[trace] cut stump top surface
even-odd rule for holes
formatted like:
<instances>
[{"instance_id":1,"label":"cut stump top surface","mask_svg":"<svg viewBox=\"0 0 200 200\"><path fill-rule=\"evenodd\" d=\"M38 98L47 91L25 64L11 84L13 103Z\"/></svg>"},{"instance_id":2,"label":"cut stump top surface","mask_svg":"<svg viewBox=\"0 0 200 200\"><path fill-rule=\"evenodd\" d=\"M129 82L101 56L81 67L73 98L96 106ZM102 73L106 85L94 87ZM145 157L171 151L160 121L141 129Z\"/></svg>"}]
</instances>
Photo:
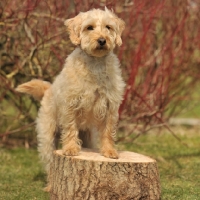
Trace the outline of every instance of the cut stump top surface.
<instances>
[{"instance_id":1,"label":"cut stump top surface","mask_svg":"<svg viewBox=\"0 0 200 200\"><path fill-rule=\"evenodd\" d=\"M119 157L120 158L116 159L107 158L101 155L98 150L82 148L78 156L67 156L65 157L70 157L74 159L81 160L95 161L110 162L116 162L141 163L147 163L156 162L155 160L147 156L142 155L137 153L126 151L118 151L119 155ZM57 150L56 149L55 154L61 155L59 156L64 156L62 150Z\"/></svg>"}]
</instances>

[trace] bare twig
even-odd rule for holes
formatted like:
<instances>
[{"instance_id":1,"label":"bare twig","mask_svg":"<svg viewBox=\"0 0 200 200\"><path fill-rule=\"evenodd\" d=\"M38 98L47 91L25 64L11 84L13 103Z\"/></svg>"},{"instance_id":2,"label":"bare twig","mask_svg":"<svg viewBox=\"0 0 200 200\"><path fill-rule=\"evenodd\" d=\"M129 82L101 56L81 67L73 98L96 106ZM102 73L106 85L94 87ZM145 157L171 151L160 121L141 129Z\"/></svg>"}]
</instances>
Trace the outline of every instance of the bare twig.
<instances>
[{"instance_id":1,"label":"bare twig","mask_svg":"<svg viewBox=\"0 0 200 200\"><path fill-rule=\"evenodd\" d=\"M0 133L0 137L4 137L8 135L16 133L27 129L28 128L33 126L34 124L35 126L35 122L33 122L27 125L23 126L20 128L10 131L4 132L5 133Z\"/></svg>"}]
</instances>

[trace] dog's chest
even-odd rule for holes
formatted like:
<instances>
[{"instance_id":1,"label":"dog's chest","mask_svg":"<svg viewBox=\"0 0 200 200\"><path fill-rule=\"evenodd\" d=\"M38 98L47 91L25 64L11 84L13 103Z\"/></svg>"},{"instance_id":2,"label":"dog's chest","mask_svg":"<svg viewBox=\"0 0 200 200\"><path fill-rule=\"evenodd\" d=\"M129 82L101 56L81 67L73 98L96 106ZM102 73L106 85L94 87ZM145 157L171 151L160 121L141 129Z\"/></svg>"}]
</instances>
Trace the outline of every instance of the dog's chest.
<instances>
[{"instance_id":1,"label":"dog's chest","mask_svg":"<svg viewBox=\"0 0 200 200\"><path fill-rule=\"evenodd\" d=\"M111 74L108 72L107 67L104 63L100 63L96 64L92 67L88 69L87 67L86 72L87 70L87 75L84 77L85 87L84 89L87 94L88 89L91 93L89 92L91 96L91 97L95 102L100 98L105 98L109 99L109 98L108 94L112 92L113 81L111 77Z\"/></svg>"},{"instance_id":2,"label":"dog's chest","mask_svg":"<svg viewBox=\"0 0 200 200\"><path fill-rule=\"evenodd\" d=\"M94 118L99 120L103 120L105 118L108 108L110 100L109 94L112 93L112 84L110 79L109 74L108 75L105 68L106 67L102 68L102 65L96 65L95 68L91 69L85 69L86 71L85 75L86 74L83 78L84 80L82 87L81 95L79 99L80 100L78 106L77 110L81 117L84 117L84 119L90 118Z\"/></svg>"},{"instance_id":3,"label":"dog's chest","mask_svg":"<svg viewBox=\"0 0 200 200\"><path fill-rule=\"evenodd\" d=\"M82 107L84 107L90 109L92 108L97 104L103 101L106 105L109 100L108 93L109 87L108 85L110 84L107 79L107 82L106 80L106 76L102 76L96 75L95 76L89 75L85 80L84 85L82 89L82 96L81 101Z\"/></svg>"},{"instance_id":4,"label":"dog's chest","mask_svg":"<svg viewBox=\"0 0 200 200\"><path fill-rule=\"evenodd\" d=\"M93 86L92 88L88 89L90 91L84 92L84 93L81 98L78 106L76 110L80 125L82 124L84 128L84 125L94 123L94 121L98 122L106 120L105 119L109 104L109 100L107 96L106 97L106 92L101 87L97 87Z\"/></svg>"}]
</instances>

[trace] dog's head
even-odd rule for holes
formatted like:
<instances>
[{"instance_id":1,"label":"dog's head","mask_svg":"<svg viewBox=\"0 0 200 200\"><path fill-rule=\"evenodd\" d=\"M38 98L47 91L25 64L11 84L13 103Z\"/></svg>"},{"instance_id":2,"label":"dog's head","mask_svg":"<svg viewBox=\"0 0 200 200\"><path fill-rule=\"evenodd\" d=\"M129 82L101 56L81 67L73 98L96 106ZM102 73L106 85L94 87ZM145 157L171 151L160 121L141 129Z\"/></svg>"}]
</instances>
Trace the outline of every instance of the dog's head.
<instances>
[{"instance_id":1,"label":"dog's head","mask_svg":"<svg viewBox=\"0 0 200 200\"><path fill-rule=\"evenodd\" d=\"M111 11L106 8L105 7L105 11L98 9L94 9L87 12L78 14L76 17L69 19L65 21L65 25L66 25L69 33L71 42L76 45L80 45L81 49L82 49L88 54L92 56L99 57L105 56L108 52L114 49L116 45L120 46L122 44L121 35L125 27L124 21L119 18Z\"/></svg>"}]
</instances>

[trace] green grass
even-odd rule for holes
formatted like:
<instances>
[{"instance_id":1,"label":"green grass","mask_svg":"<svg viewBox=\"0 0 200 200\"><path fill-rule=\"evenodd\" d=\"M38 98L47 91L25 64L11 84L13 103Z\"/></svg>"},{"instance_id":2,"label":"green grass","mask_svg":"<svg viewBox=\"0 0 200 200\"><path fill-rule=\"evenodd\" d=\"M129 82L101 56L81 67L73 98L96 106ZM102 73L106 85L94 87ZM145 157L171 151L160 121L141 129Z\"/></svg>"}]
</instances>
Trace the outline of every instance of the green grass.
<instances>
[{"instance_id":1,"label":"green grass","mask_svg":"<svg viewBox=\"0 0 200 200\"><path fill-rule=\"evenodd\" d=\"M182 143L178 142L170 133L152 134L144 135L140 137L132 144L121 144L120 146L122 150L127 150L137 152L151 157L157 160L161 183L162 191L162 200L200 200L200 175L199 171L200 167L200 130L186 128L179 130L182 133L177 135L182 138ZM43 200L48 199L48 193L43 192L42 188L45 187L45 176L40 165L37 152L36 150L32 149L27 150L22 148L11 149L0 148L0 200ZM188 146L181 144L185 142Z\"/></svg>"},{"instance_id":2,"label":"green grass","mask_svg":"<svg viewBox=\"0 0 200 200\"><path fill-rule=\"evenodd\" d=\"M0 200L42 200L49 199L47 193L43 192L42 188L46 187L45 186L45 175L42 171L41 166L38 159L38 155L36 150L28 150L20 148L10 150L1 148L0 151Z\"/></svg>"}]
</instances>

